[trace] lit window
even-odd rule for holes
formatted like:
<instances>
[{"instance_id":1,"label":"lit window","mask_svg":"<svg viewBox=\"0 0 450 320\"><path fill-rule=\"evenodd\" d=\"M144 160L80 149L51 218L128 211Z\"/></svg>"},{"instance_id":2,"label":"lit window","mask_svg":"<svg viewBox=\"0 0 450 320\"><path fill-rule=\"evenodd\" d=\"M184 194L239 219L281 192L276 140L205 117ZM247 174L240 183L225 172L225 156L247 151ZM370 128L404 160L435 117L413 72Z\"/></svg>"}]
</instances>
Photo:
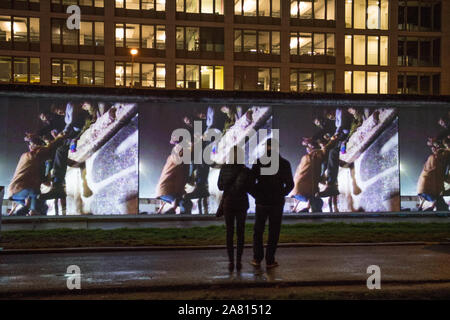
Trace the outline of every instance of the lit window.
<instances>
[{"instance_id":1,"label":"lit window","mask_svg":"<svg viewBox=\"0 0 450 320\"><path fill-rule=\"evenodd\" d=\"M305 1L301 0L290 0L290 14L291 18L308 19L335 20L335 0L317 0L313 1L309 0Z\"/></svg>"},{"instance_id":2,"label":"lit window","mask_svg":"<svg viewBox=\"0 0 450 320\"><path fill-rule=\"evenodd\" d=\"M298 92L334 92L334 78L335 72L332 70L319 70L297 69L291 69L291 74L290 78L291 82L291 91Z\"/></svg>"},{"instance_id":3,"label":"lit window","mask_svg":"<svg viewBox=\"0 0 450 320\"><path fill-rule=\"evenodd\" d=\"M161 88L165 88L165 64L146 63L142 63L134 62L136 63L124 62L116 62L115 75L116 73L116 86L122 86L143 88L147 87L154 88L156 87Z\"/></svg>"},{"instance_id":4,"label":"lit window","mask_svg":"<svg viewBox=\"0 0 450 320\"><path fill-rule=\"evenodd\" d=\"M131 10L149 10L164 11L165 9L165 0L115 0L115 7L117 8Z\"/></svg>"},{"instance_id":5,"label":"lit window","mask_svg":"<svg viewBox=\"0 0 450 320\"><path fill-rule=\"evenodd\" d=\"M166 37L164 25L150 25L128 24L115 24L115 30L116 48L121 48L125 47L128 48L155 49L164 50L165 48ZM141 55L146 55L146 53L142 51Z\"/></svg>"},{"instance_id":6,"label":"lit window","mask_svg":"<svg viewBox=\"0 0 450 320\"><path fill-rule=\"evenodd\" d=\"M389 21L388 10L389 4L388 0L345 0L345 22L346 28L365 29L379 29L386 30L388 29Z\"/></svg>"},{"instance_id":7,"label":"lit window","mask_svg":"<svg viewBox=\"0 0 450 320\"><path fill-rule=\"evenodd\" d=\"M0 43L9 43L13 45L15 49L24 50L30 50L27 48L27 44L33 43L39 43L40 39L39 18L27 17L0 16Z\"/></svg>"},{"instance_id":8,"label":"lit window","mask_svg":"<svg viewBox=\"0 0 450 320\"><path fill-rule=\"evenodd\" d=\"M290 33L290 54L293 55L321 56L327 55L328 56L335 56L335 38L334 34L330 33L326 34L322 33Z\"/></svg>"},{"instance_id":9,"label":"lit window","mask_svg":"<svg viewBox=\"0 0 450 320\"><path fill-rule=\"evenodd\" d=\"M388 36L376 36L354 35L345 35L345 64L364 65L376 65L387 66L389 57L388 52Z\"/></svg>"},{"instance_id":10,"label":"lit window","mask_svg":"<svg viewBox=\"0 0 450 320\"><path fill-rule=\"evenodd\" d=\"M104 61L81 60L53 59L52 60L52 68L51 72L52 76L52 84L79 85L104 85ZM30 66L33 69L33 65ZM32 69L32 75L34 72Z\"/></svg>"},{"instance_id":11,"label":"lit window","mask_svg":"<svg viewBox=\"0 0 450 320\"><path fill-rule=\"evenodd\" d=\"M216 66L194 65L177 65L176 70L176 84L177 88L198 89L210 89L223 90L224 86L223 71L223 66Z\"/></svg>"},{"instance_id":12,"label":"lit window","mask_svg":"<svg viewBox=\"0 0 450 320\"><path fill-rule=\"evenodd\" d=\"M262 17L264 16L269 17L273 17L280 18L280 0L235 0L234 11L234 15L254 16L258 16Z\"/></svg>"},{"instance_id":13,"label":"lit window","mask_svg":"<svg viewBox=\"0 0 450 320\"><path fill-rule=\"evenodd\" d=\"M388 72L352 71L345 71L344 76L344 87L345 93L374 94L388 94Z\"/></svg>"}]
</instances>

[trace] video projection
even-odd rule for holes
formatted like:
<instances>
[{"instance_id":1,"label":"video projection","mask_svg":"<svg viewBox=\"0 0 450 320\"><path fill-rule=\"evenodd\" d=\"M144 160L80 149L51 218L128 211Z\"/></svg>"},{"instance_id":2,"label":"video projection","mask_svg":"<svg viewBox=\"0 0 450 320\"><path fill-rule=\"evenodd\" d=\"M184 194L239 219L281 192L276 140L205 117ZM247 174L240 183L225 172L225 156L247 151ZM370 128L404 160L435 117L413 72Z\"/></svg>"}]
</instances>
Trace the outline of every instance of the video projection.
<instances>
[{"instance_id":1,"label":"video projection","mask_svg":"<svg viewBox=\"0 0 450 320\"><path fill-rule=\"evenodd\" d=\"M394 108L333 107L303 104L295 105L207 104L185 105L148 103L140 105L141 121L149 125L141 125L140 164L140 212L151 214L215 214L222 194L218 189L217 182L220 169L233 145L244 142L245 163L250 169L257 158L264 154L266 140L271 138L279 141L280 155L290 162L295 188L287 195L284 209L285 213L324 212L387 212L400 210L399 154L398 141L399 121L398 110ZM213 164L175 164L173 153L182 141L173 138L173 131L179 128L185 128L191 133L189 142L192 146L196 134L204 137L210 129L219 131L222 137L216 142L202 141L203 147L209 144L213 146L210 153ZM194 121L201 122L202 131L194 133ZM249 212L254 212L254 200L251 196ZM260 129L267 129L267 135L260 135Z\"/></svg>"},{"instance_id":2,"label":"video projection","mask_svg":"<svg viewBox=\"0 0 450 320\"><path fill-rule=\"evenodd\" d=\"M401 161L400 172L402 203L402 210L409 211L448 211L448 206L450 199L450 176L449 172L450 162L450 107L429 106L427 107L401 108L400 113L400 157Z\"/></svg>"},{"instance_id":3,"label":"video projection","mask_svg":"<svg viewBox=\"0 0 450 320\"><path fill-rule=\"evenodd\" d=\"M448 211L450 198L449 151L450 108L445 102L419 106L402 102L363 103L356 101L297 101L270 103L236 103L231 99L202 101L161 99L157 102L126 96L121 100L98 96L94 99L64 98L59 94L43 94L32 99L13 95L0 97L0 193L4 193L2 214L14 216L35 215L67 215L182 214L203 215L216 213L223 193L218 189L218 178L222 165L233 157L233 146L242 146L244 164L249 168L265 155L268 138L278 142L280 155L291 164L293 186L285 198L284 213L291 214L319 213ZM255 211L255 199L250 195L249 214ZM199 149L200 162L194 160ZM187 156L190 161L178 163Z\"/></svg>"},{"instance_id":4,"label":"video projection","mask_svg":"<svg viewBox=\"0 0 450 320\"><path fill-rule=\"evenodd\" d=\"M291 163L295 186L287 198L284 211L296 213L309 212L377 212L400 211L400 201L398 135L398 111L394 108L366 108L345 106L341 107L311 105L278 107L274 109L274 128L279 129L280 139L280 153Z\"/></svg>"},{"instance_id":5,"label":"video projection","mask_svg":"<svg viewBox=\"0 0 450 320\"><path fill-rule=\"evenodd\" d=\"M265 141L271 137L272 119L272 108L264 105L230 105L224 104L212 105L190 104L155 104L149 103L140 105L141 126L140 137L140 197L146 200L141 202L140 211L148 213L165 213L204 214L216 212L222 193L217 186L218 179L221 165L226 162L232 147L237 144L241 144L245 150L245 163L248 167L259 156ZM195 140L198 144L197 147L205 154L200 163L194 161L190 164L186 163L176 164L174 154L183 142L173 132L178 129L185 129L189 134L188 142L193 155L195 148ZM254 202L251 201L249 211L254 213ZM216 139L206 137L212 133L216 133ZM209 159L212 164L206 164L204 159ZM199 125L196 131L195 122Z\"/></svg>"},{"instance_id":6,"label":"video projection","mask_svg":"<svg viewBox=\"0 0 450 320\"><path fill-rule=\"evenodd\" d=\"M0 185L5 187L5 199L9 201L7 210L3 210L3 214L19 216L34 215L84 215L88 214L101 215L138 214L138 105L134 103L97 99L63 98L59 95L50 95L44 97L32 98L0 97Z\"/></svg>"}]
</instances>

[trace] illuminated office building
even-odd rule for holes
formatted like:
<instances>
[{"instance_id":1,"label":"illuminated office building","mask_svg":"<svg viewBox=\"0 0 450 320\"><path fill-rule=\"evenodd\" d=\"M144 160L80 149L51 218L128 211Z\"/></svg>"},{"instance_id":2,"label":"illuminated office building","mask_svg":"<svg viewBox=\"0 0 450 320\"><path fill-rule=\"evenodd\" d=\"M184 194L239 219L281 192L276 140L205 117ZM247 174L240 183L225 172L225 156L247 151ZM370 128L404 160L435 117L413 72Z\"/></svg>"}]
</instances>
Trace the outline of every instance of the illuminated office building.
<instances>
[{"instance_id":1,"label":"illuminated office building","mask_svg":"<svg viewBox=\"0 0 450 320\"><path fill-rule=\"evenodd\" d=\"M61 85L179 89L316 92L402 94L450 94L450 60L445 59L444 52L450 52L450 24L443 17L450 16L450 1L424 0L412 1L384 0L107 0L1 0L0 5L0 82L50 85ZM80 30L68 30L66 8L74 3L81 8ZM131 56L130 49L137 49L137 54Z\"/></svg>"}]
</instances>

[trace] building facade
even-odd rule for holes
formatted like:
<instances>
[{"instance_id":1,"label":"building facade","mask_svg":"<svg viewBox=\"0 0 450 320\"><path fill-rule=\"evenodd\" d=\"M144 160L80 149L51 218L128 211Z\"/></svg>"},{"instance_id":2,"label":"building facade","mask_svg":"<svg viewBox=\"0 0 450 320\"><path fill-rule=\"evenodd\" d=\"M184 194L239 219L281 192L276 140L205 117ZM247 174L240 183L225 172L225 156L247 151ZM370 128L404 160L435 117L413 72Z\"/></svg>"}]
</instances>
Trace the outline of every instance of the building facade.
<instances>
[{"instance_id":1,"label":"building facade","mask_svg":"<svg viewBox=\"0 0 450 320\"><path fill-rule=\"evenodd\" d=\"M450 52L450 23L444 17L450 16L450 0L308 0L105 0L1 0L0 5L0 82L54 85L183 89L316 92L402 94L450 94L450 61L445 59L445 52ZM77 5L81 10L81 22L78 29L71 29L67 9L71 5Z\"/></svg>"}]
</instances>

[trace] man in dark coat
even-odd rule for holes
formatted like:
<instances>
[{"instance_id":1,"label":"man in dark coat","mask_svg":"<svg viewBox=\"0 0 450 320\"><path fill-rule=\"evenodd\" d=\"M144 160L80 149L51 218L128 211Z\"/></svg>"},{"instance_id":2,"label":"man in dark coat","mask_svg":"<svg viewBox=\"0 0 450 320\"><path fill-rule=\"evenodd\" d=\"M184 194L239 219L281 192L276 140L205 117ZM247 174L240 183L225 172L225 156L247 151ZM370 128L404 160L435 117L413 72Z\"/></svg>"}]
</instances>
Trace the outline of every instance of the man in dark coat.
<instances>
[{"instance_id":1,"label":"man in dark coat","mask_svg":"<svg viewBox=\"0 0 450 320\"><path fill-rule=\"evenodd\" d=\"M275 259L275 254L280 233L283 212L285 201L285 197L292 189L294 185L291 167L288 161L280 156L278 150L272 150L272 141L270 138L267 142L267 153L271 160L274 156L278 157L279 165L278 171L272 175L267 175L261 174L262 167L270 167L272 163L262 164L259 158L253 166L251 170L254 181L251 193L255 197L256 207L253 242L254 256L252 263L255 267L259 267L264 257L263 235L265 227L266 221L269 220L269 231L268 242L265 256L267 269L279 266ZM276 151L276 155L271 153Z\"/></svg>"}]
</instances>

